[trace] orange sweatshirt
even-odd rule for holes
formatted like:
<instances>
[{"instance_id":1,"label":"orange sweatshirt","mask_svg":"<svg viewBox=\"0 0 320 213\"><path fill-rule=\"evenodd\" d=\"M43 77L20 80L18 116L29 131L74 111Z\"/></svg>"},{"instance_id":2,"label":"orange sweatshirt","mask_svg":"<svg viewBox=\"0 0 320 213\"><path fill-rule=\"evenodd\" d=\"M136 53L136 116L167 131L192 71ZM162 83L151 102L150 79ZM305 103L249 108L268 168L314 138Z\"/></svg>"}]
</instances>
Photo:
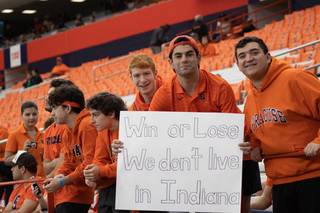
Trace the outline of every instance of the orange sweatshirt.
<instances>
[{"instance_id":1,"label":"orange sweatshirt","mask_svg":"<svg viewBox=\"0 0 320 213\"><path fill-rule=\"evenodd\" d=\"M128 111L148 111L150 106L150 103L145 103L143 98L140 92L139 91L136 95L135 101L132 104L129 108ZM161 87L164 82L161 76L159 74L156 80L157 90Z\"/></svg>"},{"instance_id":2,"label":"orange sweatshirt","mask_svg":"<svg viewBox=\"0 0 320 213\"><path fill-rule=\"evenodd\" d=\"M8 140L6 144L6 148L5 151L9 151L15 153L19 152L17 151L19 150L23 150L24 145L26 140L29 139L33 142L33 140L28 134L23 125L23 124L15 130L9 134ZM34 156L38 164L37 167L37 175L42 177L46 177L43 169L41 153L43 152L44 134L43 132L39 130L35 127L36 131L36 136L37 148L31 148L27 151L30 153Z\"/></svg>"},{"instance_id":3,"label":"orange sweatshirt","mask_svg":"<svg viewBox=\"0 0 320 213\"><path fill-rule=\"evenodd\" d=\"M115 131L111 132L110 130L106 129L103 130L98 132L98 136L96 142L96 147L95 154L93 162L95 165L99 166L100 176L101 179L97 182L98 187L101 188L105 188L112 185L116 183L117 163L117 159L112 153L111 149L111 145L114 139L118 139L119 137L119 129Z\"/></svg>"},{"instance_id":4,"label":"orange sweatshirt","mask_svg":"<svg viewBox=\"0 0 320 213\"><path fill-rule=\"evenodd\" d=\"M303 149L310 142L320 143L320 83L317 77L309 71L297 70L285 62L272 57L272 61L267 73L259 89L252 88L248 93L244 110L246 118L246 122L254 137L252 141L254 147L261 146L263 153L267 156L278 155L290 153ZM265 164L266 175L271 178L274 185L288 183L320 176L320 155L313 157L300 156L277 158L266 158L264 162Z\"/></svg>"},{"instance_id":5,"label":"orange sweatshirt","mask_svg":"<svg viewBox=\"0 0 320 213\"><path fill-rule=\"evenodd\" d=\"M52 74L56 74L63 75L67 72L69 71L69 67L64 64L60 64L62 65L58 65L54 66L51 72Z\"/></svg>"},{"instance_id":6,"label":"orange sweatshirt","mask_svg":"<svg viewBox=\"0 0 320 213\"><path fill-rule=\"evenodd\" d=\"M55 203L56 205L60 203L67 202L90 204L93 202L94 192L94 188L86 185L84 176L83 171L86 166L92 163L95 151L96 138L98 133L95 127L90 123L91 117L90 113L84 108L78 115L74 123L73 128L67 128L64 133L63 137L64 147L64 161L58 169L54 175L61 174L69 177L72 183L60 188L55 194Z\"/></svg>"}]
</instances>

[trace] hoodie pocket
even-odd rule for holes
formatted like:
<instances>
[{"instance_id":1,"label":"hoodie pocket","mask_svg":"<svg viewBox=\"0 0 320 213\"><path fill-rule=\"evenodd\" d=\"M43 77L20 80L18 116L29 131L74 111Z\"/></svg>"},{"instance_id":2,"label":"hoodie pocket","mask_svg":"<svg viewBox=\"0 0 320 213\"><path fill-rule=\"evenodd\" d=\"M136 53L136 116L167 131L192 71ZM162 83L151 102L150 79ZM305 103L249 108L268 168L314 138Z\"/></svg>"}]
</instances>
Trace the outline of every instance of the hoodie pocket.
<instances>
[{"instance_id":1,"label":"hoodie pocket","mask_svg":"<svg viewBox=\"0 0 320 213\"><path fill-rule=\"evenodd\" d=\"M280 178L296 176L303 174L307 172L306 169L311 160L306 157L307 156L299 156L295 157L279 158L269 159L265 159L264 164L265 162L265 165L266 175L271 178L276 178L274 179Z\"/></svg>"}]
</instances>

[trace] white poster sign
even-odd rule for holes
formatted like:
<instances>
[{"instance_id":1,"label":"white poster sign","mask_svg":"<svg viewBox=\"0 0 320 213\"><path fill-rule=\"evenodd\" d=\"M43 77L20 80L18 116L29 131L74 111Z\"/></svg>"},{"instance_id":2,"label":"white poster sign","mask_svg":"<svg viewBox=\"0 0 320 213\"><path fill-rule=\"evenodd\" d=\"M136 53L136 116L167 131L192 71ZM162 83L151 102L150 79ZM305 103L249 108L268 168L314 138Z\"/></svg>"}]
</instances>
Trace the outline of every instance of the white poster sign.
<instances>
[{"instance_id":1,"label":"white poster sign","mask_svg":"<svg viewBox=\"0 0 320 213\"><path fill-rule=\"evenodd\" d=\"M20 46L19 44L17 45L11 46L10 49L10 67L16 67L21 65L21 55Z\"/></svg>"},{"instance_id":2,"label":"white poster sign","mask_svg":"<svg viewBox=\"0 0 320 213\"><path fill-rule=\"evenodd\" d=\"M118 157L116 209L163 211L208 212L240 212L241 196L242 153L237 144L243 142L244 126L244 115L240 114L212 113L168 112L121 112L119 139L124 142L124 148Z\"/></svg>"}]
</instances>

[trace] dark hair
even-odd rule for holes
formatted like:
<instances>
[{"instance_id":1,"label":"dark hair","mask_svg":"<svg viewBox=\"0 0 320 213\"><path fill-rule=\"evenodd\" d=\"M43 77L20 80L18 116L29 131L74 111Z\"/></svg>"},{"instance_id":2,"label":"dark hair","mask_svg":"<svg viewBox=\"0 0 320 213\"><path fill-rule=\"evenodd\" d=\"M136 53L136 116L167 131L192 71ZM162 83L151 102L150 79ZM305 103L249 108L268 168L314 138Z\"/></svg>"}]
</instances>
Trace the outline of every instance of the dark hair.
<instances>
[{"instance_id":1,"label":"dark hair","mask_svg":"<svg viewBox=\"0 0 320 213\"><path fill-rule=\"evenodd\" d=\"M72 81L59 78L52 80L50 84L50 89L51 87L56 88L62 85L67 85L71 86L69 85L74 85L74 83Z\"/></svg>"},{"instance_id":2,"label":"dark hair","mask_svg":"<svg viewBox=\"0 0 320 213\"><path fill-rule=\"evenodd\" d=\"M183 36L178 38L174 41L174 45L175 44L179 43L183 41L191 41L186 37ZM194 48L193 48L195 51L197 57L199 53L199 51ZM169 58L172 59L172 57L173 49L169 55Z\"/></svg>"},{"instance_id":3,"label":"dark hair","mask_svg":"<svg viewBox=\"0 0 320 213\"><path fill-rule=\"evenodd\" d=\"M40 72L39 71L38 67L36 65L33 69L38 76Z\"/></svg>"},{"instance_id":4,"label":"dark hair","mask_svg":"<svg viewBox=\"0 0 320 213\"><path fill-rule=\"evenodd\" d=\"M81 90L76 86L64 85L60 85L62 86L56 87L54 91L49 94L48 99L48 104L51 106L57 106L61 105L64 101L74 102L80 105L80 107L72 107L72 110L76 113L78 114L84 109L85 105L85 101L84 96Z\"/></svg>"},{"instance_id":5,"label":"dark hair","mask_svg":"<svg viewBox=\"0 0 320 213\"><path fill-rule=\"evenodd\" d=\"M107 92L103 92L95 95L89 99L87 101L87 106L86 104L87 109L99 110L100 111L105 115L107 116L109 113L114 111L116 119L118 119L119 121L120 111L127 111L127 108L123 100L119 97L113 94Z\"/></svg>"},{"instance_id":6,"label":"dark hair","mask_svg":"<svg viewBox=\"0 0 320 213\"><path fill-rule=\"evenodd\" d=\"M52 117L48 118L45 122L43 126L44 130L46 130L50 125L54 123L54 119L55 118Z\"/></svg>"},{"instance_id":7,"label":"dark hair","mask_svg":"<svg viewBox=\"0 0 320 213\"><path fill-rule=\"evenodd\" d=\"M261 39L257 37L246 37L242 39L235 45L235 55L237 62L238 60L237 53L237 49L245 47L248 43L253 42L254 42L258 43L261 49L263 50L264 54L267 54L269 52L268 48L262 39Z\"/></svg>"},{"instance_id":8,"label":"dark hair","mask_svg":"<svg viewBox=\"0 0 320 213\"><path fill-rule=\"evenodd\" d=\"M21 114L23 114L24 110L28 108L36 108L34 109L38 110L38 108L36 104L32 101L28 101L24 102L21 106Z\"/></svg>"},{"instance_id":9,"label":"dark hair","mask_svg":"<svg viewBox=\"0 0 320 213\"><path fill-rule=\"evenodd\" d=\"M30 173L35 174L37 173L37 166L38 164L35 158L31 153L27 152L26 153L22 153L19 157L15 165L18 165L20 169L23 165Z\"/></svg>"},{"instance_id":10,"label":"dark hair","mask_svg":"<svg viewBox=\"0 0 320 213\"><path fill-rule=\"evenodd\" d=\"M168 24L167 24L163 25L163 26L166 32L167 31L169 30L171 26Z\"/></svg>"}]
</instances>

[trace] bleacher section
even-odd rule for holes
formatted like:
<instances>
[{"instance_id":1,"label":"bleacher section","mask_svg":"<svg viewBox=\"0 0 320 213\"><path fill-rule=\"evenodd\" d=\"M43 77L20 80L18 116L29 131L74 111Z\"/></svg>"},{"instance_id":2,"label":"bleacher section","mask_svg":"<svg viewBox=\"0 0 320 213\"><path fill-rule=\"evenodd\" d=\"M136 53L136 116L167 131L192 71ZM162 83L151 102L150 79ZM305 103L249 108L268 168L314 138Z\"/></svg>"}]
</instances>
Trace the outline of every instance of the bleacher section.
<instances>
[{"instance_id":1,"label":"bleacher section","mask_svg":"<svg viewBox=\"0 0 320 213\"><path fill-rule=\"evenodd\" d=\"M136 90L129 77L127 68L131 55L137 53L145 53L151 56L155 62L157 70L162 77L167 78L174 74L166 58L163 59L162 53L151 55L151 50L150 48L147 48L131 52L126 56L111 59L107 58L85 63L78 67L71 68L67 76L64 76L79 86L84 93L86 99L99 92L106 91L116 94L122 97L128 97L127 104L129 105L133 99ZM319 39L320 31L320 4L311 8L286 15L282 21L274 22L267 25L262 29L253 31L244 35L261 37L266 43L271 51L292 48ZM23 90L22 86L22 82L12 87L10 92L6 91L2 92L0 102L0 120L3 125L11 131L18 127L21 123L20 114L20 107L23 102L27 100L34 100L39 108L39 122L37 126L41 128L45 120L50 116L49 113L44 111L45 98L44 98L49 87L48 81L36 86ZM249 84L245 77L236 67L234 53L234 45L242 38L224 40L214 44L219 54L213 57L203 57L200 67L224 78L232 85L238 104L242 107L244 96L243 90L247 90ZM300 50L284 56L283 59L297 68L302 69L306 67L320 62L320 43ZM42 78L47 78L49 73L42 75Z\"/></svg>"}]
</instances>

